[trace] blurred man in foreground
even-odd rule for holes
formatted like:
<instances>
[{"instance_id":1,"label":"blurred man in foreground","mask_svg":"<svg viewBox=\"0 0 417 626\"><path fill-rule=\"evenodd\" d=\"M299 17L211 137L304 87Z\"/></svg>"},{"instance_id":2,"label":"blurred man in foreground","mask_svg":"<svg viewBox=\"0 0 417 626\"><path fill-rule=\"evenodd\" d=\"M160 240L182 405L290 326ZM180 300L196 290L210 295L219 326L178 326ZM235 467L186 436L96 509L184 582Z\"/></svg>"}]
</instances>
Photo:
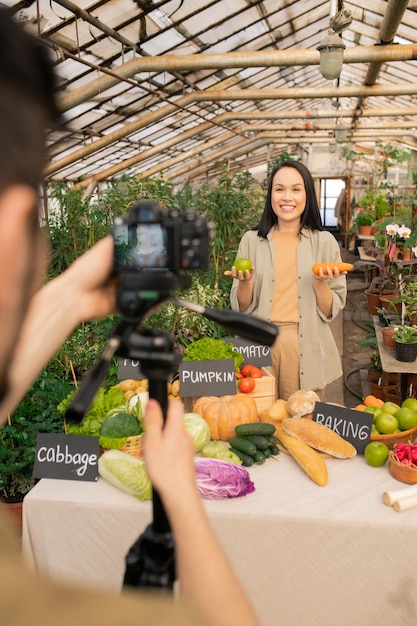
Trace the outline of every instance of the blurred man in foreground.
<instances>
[{"instance_id":1,"label":"blurred man in foreground","mask_svg":"<svg viewBox=\"0 0 417 626\"><path fill-rule=\"evenodd\" d=\"M54 96L55 80L46 49L36 40L22 31L5 10L0 10L0 135L1 139L0 198L0 423L14 409L30 385L59 346L81 321L108 315L115 311L115 286L111 277L113 248L110 236L101 241L60 276L39 289L45 269L47 246L39 227L37 187L41 181L45 154L45 129L58 119ZM145 460L150 478L161 496L174 533L178 577L180 582L180 601L152 594L125 592L120 596L72 589L49 581L26 568L20 558L18 544L5 519L0 519L0 600L2 625L60 626L109 625L177 625L257 626L258 622L210 527L195 485L192 441L184 430L182 404L176 403L170 405L165 428L160 407L156 401L150 400L146 415Z\"/></svg>"}]
</instances>

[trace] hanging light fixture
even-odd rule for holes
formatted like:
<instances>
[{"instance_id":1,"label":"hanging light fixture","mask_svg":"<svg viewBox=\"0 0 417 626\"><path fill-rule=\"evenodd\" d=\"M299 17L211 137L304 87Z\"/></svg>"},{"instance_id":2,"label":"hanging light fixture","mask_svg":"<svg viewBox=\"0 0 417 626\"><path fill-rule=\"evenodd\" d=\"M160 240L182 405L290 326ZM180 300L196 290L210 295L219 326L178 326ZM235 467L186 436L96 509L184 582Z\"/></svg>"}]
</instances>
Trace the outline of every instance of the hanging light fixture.
<instances>
[{"instance_id":1,"label":"hanging light fixture","mask_svg":"<svg viewBox=\"0 0 417 626\"><path fill-rule=\"evenodd\" d=\"M339 33L348 28L352 21L350 10L342 8L330 21L330 25L328 30L328 34L320 43L316 48L320 53L320 71L323 77L329 80L335 79L339 77L342 70L343 60L343 52L346 47Z\"/></svg>"}]
</instances>

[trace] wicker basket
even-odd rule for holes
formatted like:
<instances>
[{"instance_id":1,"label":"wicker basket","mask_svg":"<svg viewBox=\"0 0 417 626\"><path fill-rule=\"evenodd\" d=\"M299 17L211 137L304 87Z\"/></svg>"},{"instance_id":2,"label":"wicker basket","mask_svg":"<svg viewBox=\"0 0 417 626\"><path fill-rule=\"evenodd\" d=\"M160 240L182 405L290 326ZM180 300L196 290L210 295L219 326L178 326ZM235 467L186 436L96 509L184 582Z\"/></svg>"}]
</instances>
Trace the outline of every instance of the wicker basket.
<instances>
[{"instance_id":1,"label":"wicker basket","mask_svg":"<svg viewBox=\"0 0 417 626\"><path fill-rule=\"evenodd\" d=\"M399 462L396 457L392 450L389 454L388 464L390 473L393 478L404 483L411 484L417 484L417 468L408 467Z\"/></svg>"},{"instance_id":2,"label":"wicker basket","mask_svg":"<svg viewBox=\"0 0 417 626\"><path fill-rule=\"evenodd\" d=\"M377 441L385 443L391 450L395 444L400 442L403 443L413 442L417 436L417 427L414 428L404 431L398 433L388 434L372 434L370 438L371 441Z\"/></svg>"},{"instance_id":3,"label":"wicker basket","mask_svg":"<svg viewBox=\"0 0 417 626\"><path fill-rule=\"evenodd\" d=\"M117 449L137 458L142 459L143 455L143 434L139 434L139 435L128 437L125 445ZM109 449L106 448L100 448L100 452L102 453Z\"/></svg>"}]
</instances>

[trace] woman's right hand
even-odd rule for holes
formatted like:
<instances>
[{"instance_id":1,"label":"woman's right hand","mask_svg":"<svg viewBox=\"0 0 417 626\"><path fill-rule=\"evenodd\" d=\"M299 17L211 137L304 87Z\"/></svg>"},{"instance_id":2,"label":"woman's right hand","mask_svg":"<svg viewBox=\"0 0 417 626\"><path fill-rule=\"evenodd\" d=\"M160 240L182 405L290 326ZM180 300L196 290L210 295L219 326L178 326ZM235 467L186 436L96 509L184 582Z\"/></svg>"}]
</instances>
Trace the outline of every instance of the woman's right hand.
<instances>
[{"instance_id":1,"label":"woman's right hand","mask_svg":"<svg viewBox=\"0 0 417 626\"><path fill-rule=\"evenodd\" d=\"M237 273L235 265L231 267L233 269L224 271L224 276L229 276L240 281L248 281L252 280L255 271L255 267L253 266L251 270L246 270L245 272L239 271Z\"/></svg>"}]
</instances>

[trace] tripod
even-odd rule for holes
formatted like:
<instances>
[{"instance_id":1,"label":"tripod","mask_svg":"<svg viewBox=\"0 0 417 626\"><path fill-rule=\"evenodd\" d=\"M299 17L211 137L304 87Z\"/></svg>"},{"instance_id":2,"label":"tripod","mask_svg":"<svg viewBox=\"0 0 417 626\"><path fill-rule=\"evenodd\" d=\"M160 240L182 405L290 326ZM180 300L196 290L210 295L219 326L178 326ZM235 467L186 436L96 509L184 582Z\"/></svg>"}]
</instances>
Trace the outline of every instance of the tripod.
<instances>
[{"instance_id":1,"label":"tripod","mask_svg":"<svg viewBox=\"0 0 417 626\"><path fill-rule=\"evenodd\" d=\"M108 370L111 360L115 355L139 361L142 372L146 375L149 381L149 396L159 401L165 420L168 402L167 385L181 356L175 352L173 338L169 333L162 331L153 331L142 326L143 317L156 305L167 299L178 305L199 313L218 323L233 334L267 345L272 345L278 332L277 326L259 318L242 313L226 310L217 310L176 298L168 297L172 286L172 279L162 281L162 286L158 283L159 290L155 290L155 274L153 278L145 277L145 281L141 280L141 289L132 289L122 293L118 300L119 306L123 312L121 321L116 327L101 358L87 375L67 410L65 417L68 422L79 423L88 409ZM153 520L130 549L126 557L124 585L131 587L151 587L160 589L172 590L175 580L175 563L174 544L169 522L158 492L154 488L152 497L153 511ZM148 289L152 284L153 290Z\"/></svg>"}]
</instances>

